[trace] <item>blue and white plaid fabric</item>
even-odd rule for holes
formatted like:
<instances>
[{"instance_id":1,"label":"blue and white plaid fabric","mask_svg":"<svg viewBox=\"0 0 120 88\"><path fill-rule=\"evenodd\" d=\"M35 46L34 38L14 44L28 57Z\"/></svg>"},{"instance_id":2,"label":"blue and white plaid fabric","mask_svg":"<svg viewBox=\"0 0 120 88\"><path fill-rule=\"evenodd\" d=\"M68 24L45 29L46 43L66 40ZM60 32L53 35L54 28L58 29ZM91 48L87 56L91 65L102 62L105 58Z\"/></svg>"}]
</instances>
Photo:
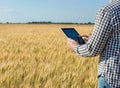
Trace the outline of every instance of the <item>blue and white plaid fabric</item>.
<instances>
[{"instance_id":1,"label":"blue and white plaid fabric","mask_svg":"<svg viewBox=\"0 0 120 88\"><path fill-rule=\"evenodd\" d=\"M110 84L111 88L120 88L120 0L111 0L109 3L99 10L96 17L96 21L94 29L92 35L91 39L85 44L83 45L79 45L74 47L75 52L79 55L82 56L88 57L93 56L100 55L99 66L98 71L98 75L103 76L106 80Z\"/></svg>"}]
</instances>

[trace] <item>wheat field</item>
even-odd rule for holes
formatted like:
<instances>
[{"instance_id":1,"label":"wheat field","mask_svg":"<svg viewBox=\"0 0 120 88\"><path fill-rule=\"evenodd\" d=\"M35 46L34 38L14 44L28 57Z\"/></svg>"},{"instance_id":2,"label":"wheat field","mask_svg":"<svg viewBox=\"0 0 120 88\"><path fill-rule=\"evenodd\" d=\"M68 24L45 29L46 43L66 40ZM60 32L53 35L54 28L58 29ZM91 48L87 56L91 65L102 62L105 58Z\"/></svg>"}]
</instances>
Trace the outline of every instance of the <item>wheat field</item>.
<instances>
[{"instance_id":1,"label":"wheat field","mask_svg":"<svg viewBox=\"0 0 120 88\"><path fill-rule=\"evenodd\" d=\"M97 71L98 57L89 57L91 58L80 57L74 53L69 51L67 47L66 37L64 35L60 29L60 28L65 27L74 27L80 34L91 33L93 29L93 25L73 25L43 24L34 24L36 25L30 24L1 24L0 27L0 88L97 88Z\"/></svg>"}]
</instances>

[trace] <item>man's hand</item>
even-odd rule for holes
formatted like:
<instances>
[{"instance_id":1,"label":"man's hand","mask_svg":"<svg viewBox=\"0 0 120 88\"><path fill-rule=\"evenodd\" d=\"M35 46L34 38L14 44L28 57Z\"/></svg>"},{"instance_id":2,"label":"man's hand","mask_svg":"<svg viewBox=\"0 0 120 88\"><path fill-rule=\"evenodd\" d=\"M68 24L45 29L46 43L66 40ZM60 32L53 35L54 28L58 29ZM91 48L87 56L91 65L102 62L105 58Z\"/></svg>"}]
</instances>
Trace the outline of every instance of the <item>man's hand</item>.
<instances>
[{"instance_id":1,"label":"man's hand","mask_svg":"<svg viewBox=\"0 0 120 88\"><path fill-rule=\"evenodd\" d=\"M67 42L68 48L72 51L74 51L74 46L79 45L79 43L69 38L67 38Z\"/></svg>"},{"instance_id":2,"label":"man's hand","mask_svg":"<svg viewBox=\"0 0 120 88\"><path fill-rule=\"evenodd\" d=\"M87 41L91 38L91 34L85 34L80 36L83 37L84 40Z\"/></svg>"},{"instance_id":3,"label":"man's hand","mask_svg":"<svg viewBox=\"0 0 120 88\"><path fill-rule=\"evenodd\" d=\"M72 39L68 38L67 37L67 42L68 48L72 51L74 51L74 47L77 45L78 45L80 44ZM83 37L84 40L87 41L91 38L91 34L85 34L80 36ZM78 37L79 37L79 36L78 35Z\"/></svg>"}]
</instances>

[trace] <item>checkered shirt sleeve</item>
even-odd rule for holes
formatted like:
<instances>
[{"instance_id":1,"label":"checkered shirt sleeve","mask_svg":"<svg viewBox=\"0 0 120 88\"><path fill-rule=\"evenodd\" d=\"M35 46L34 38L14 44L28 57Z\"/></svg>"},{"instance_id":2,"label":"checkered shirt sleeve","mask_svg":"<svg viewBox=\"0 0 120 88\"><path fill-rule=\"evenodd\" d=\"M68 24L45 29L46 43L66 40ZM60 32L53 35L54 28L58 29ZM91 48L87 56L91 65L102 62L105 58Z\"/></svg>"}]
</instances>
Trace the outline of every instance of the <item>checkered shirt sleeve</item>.
<instances>
[{"instance_id":1,"label":"checkered shirt sleeve","mask_svg":"<svg viewBox=\"0 0 120 88\"><path fill-rule=\"evenodd\" d=\"M101 53L103 50L107 42L107 41L111 34L112 30L111 25L112 25L111 18L111 12L108 10L106 10L103 8L99 10L97 14L96 19L94 30L92 34L91 39L84 45L78 45L74 47L75 52L78 54L78 55L87 57L87 56L91 57L89 56L95 56Z\"/></svg>"}]
</instances>

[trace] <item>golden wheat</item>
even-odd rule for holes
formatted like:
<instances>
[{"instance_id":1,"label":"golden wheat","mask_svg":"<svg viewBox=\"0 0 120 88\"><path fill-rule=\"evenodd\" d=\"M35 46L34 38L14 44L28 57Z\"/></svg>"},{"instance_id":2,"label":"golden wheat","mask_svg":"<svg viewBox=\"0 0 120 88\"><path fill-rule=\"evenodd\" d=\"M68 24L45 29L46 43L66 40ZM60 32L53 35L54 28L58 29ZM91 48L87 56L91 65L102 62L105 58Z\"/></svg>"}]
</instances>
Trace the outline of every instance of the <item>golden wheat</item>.
<instances>
[{"instance_id":1,"label":"golden wheat","mask_svg":"<svg viewBox=\"0 0 120 88\"><path fill-rule=\"evenodd\" d=\"M98 57L94 58L85 58L77 56L75 53L68 51L66 43L66 38L59 28L64 27L72 27L76 28L79 33L82 34L87 33L91 33L93 28L93 25L57 25L53 24L41 25L35 25L19 24L15 24L11 25L1 24L0 27L0 88L97 88L97 67Z\"/></svg>"}]
</instances>

